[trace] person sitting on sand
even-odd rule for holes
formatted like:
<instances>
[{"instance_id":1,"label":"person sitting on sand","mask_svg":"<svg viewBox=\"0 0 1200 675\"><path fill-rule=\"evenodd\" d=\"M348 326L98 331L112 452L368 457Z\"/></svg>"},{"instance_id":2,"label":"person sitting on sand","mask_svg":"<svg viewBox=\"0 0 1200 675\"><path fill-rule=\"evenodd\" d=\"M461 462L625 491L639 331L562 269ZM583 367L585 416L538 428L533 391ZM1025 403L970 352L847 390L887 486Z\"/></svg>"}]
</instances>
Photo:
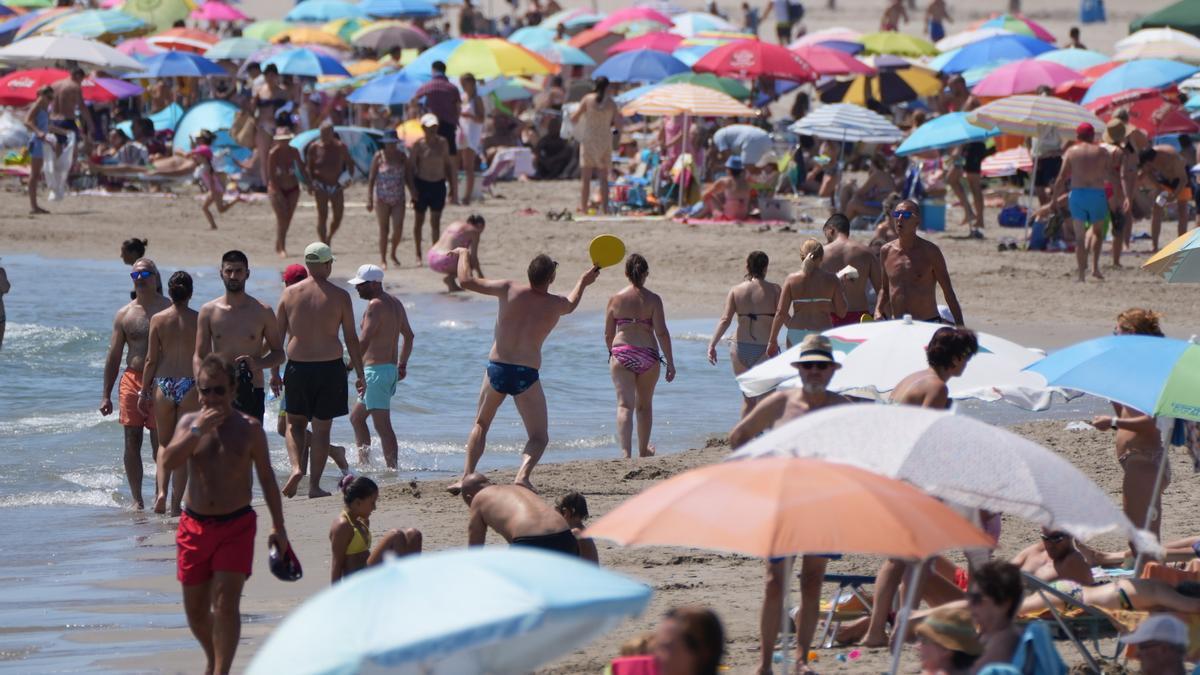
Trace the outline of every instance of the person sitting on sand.
<instances>
[{"instance_id":1,"label":"person sitting on sand","mask_svg":"<svg viewBox=\"0 0 1200 675\"><path fill-rule=\"evenodd\" d=\"M871 155L867 179L861 186L851 183L842 188L838 203L846 217L851 221L860 216L874 218L880 215L884 200L896 187L895 182L888 171L885 159L880 155Z\"/></svg>"},{"instance_id":2,"label":"person sitting on sand","mask_svg":"<svg viewBox=\"0 0 1200 675\"><path fill-rule=\"evenodd\" d=\"M631 284L609 298L605 316L605 340L610 358L610 374L617 393L617 437L625 459L631 458L634 420L636 416L639 457L649 457L655 453L650 441L653 396L660 373L660 363L665 365L665 378L668 383L674 381L675 371L671 339L666 323L664 305L661 297L645 288L644 283L649 272L647 260L636 252L627 257L625 274Z\"/></svg>"},{"instance_id":3,"label":"person sitting on sand","mask_svg":"<svg viewBox=\"0 0 1200 675\"><path fill-rule=\"evenodd\" d=\"M747 256L745 280L732 288L727 297L724 310L708 346L708 361L715 366L717 362L716 347L736 315L738 323L734 340L731 345L730 360L735 377L745 372L765 359L768 345L765 331L775 312L782 290L779 285L765 280L770 258L763 251L753 251ZM744 397L740 418L744 418L760 399Z\"/></svg>"},{"instance_id":4,"label":"person sitting on sand","mask_svg":"<svg viewBox=\"0 0 1200 675\"><path fill-rule=\"evenodd\" d=\"M470 509L468 525L468 546L483 546L489 527L513 546L524 546L576 556L581 554L576 536L563 516L547 504L535 493L520 485L494 485L484 474L470 473L461 481L461 496Z\"/></svg>"},{"instance_id":5,"label":"person sitting on sand","mask_svg":"<svg viewBox=\"0 0 1200 675\"><path fill-rule=\"evenodd\" d=\"M443 281L446 285L449 292L458 292L463 290L457 282L458 266L458 255L456 249L463 248L468 251L468 263L472 272L479 277L484 276L480 266L478 248L487 221L479 214L472 214L464 221L456 221L450 224L426 254L426 262L430 270L444 275Z\"/></svg>"},{"instance_id":6,"label":"person sitting on sand","mask_svg":"<svg viewBox=\"0 0 1200 675\"><path fill-rule=\"evenodd\" d=\"M402 240L405 215L406 193L415 194L413 183L413 165L395 131L390 129L379 138L381 148L373 158L368 177L366 210L376 214L379 228L380 267L387 270L389 229L391 233L390 257L392 261L398 268L401 264L397 257L397 249Z\"/></svg>"},{"instance_id":7,"label":"person sitting on sand","mask_svg":"<svg viewBox=\"0 0 1200 675\"><path fill-rule=\"evenodd\" d=\"M745 171L743 160L740 156L732 156L724 163L728 171L727 175L714 181L702 194L703 208L693 217L737 221L743 221L748 218L751 210L752 189Z\"/></svg>"},{"instance_id":8,"label":"person sitting on sand","mask_svg":"<svg viewBox=\"0 0 1200 675\"><path fill-rule=\"evenodd\" d=\"M215 218L210 210L211 206L215 205L220 213L225 213L241 200L240 195L231 202L224 202L224 186L216 169L213 164L213 155L210 145L199 145L191 151L190 156L197 162L196 179L207 194L201 205L201 209L212 230L218 229Z\"/></svg>"},{"instance_id":9,"label":"person sitting on sand","mask_svg":"<svg viewBox=\"0 0 1200 675\"><path fill-rule=\"evenodd\" d=\"M664 616L657 627L652 644L658 675L717 675L721 670L721 662L725 652L725 633L719 617L710 609L699 607L672 608Z\"/></svg>"},{"instance_id":10,"label":"person sitting on sand","mask_svg":"<svg viewBox=\"0 0 1200 675\"><path fill-rule=\"evenodd\" d=\"M1028 546L1010 561L1020 567L1022 572L1034 576L1042 581L1049 582L1065 579L1087 586L1095 583L1090 564L1076 547L1074 538L1068 533L1043 527L1041 533L1040 541Z\"/></svg>"},{"instance_id":11,"label":"person sitting on sand","mask_svg":"<svg viewBox=\"0 0 1200 675\"><path fill-rule=\"evenodd\" d=\"M343 477L339 487L343 495L344 508L330 527L331 560L330 567L331 583L335 583L355 572L383 562L388 553L398 556L421 553L423 537L421 532L413 527L389 531L373 549L369 518L376 509L379 489L375 482L366 477L347 476Z\"/></svg>"},{"instance_id":12,"label":"person sitting on sand","mask_svg":"<svg viewBox=\"0 0 1200 675\"><path fill-rule=\"evenodd\" d=\"M915 630L918 641L922 675L967 675L983 649L969 611L964 608L937 608L928 614L925 619Z\"/></svg>"},{"instance_id":13,"label":"person sitting on sand","mask_svg":"<svg viewBox=\"0 0 1200 675\"><path fill-rule=\"evenodd\" d=\"M801 269L787 277L782 286L782 291L768 335L768 358L781 353L777 337L781 329L786 328L786 344L789 348L801 343L806 336L831 328L833 315L841 316L847 312L847 300L839 277L820 268L824 251L822 246L817 240L810 238L803 242L800 251L802 258Z\"/></svg>"},{"instance_id":14,"label":"person sitting on sand","mask_svg":"<svg viewBox=\"0 0 1200 675\"><path fill-rule=\"evenodd\" d=\"M586 527L585 520L589 515L588 507L586 499L582 494L576 491L571 491L559 499L555 506L556 511L566 520L578 542L581 558L599 564L598 553L593 539L581 535Z\"/></svg>"},{"instance_id":15,"label":"person sitting on sand","mask_svg":"<svg viewBox=\"0 0 1200 675\"><path fill-rule=\"evenodd\" d=\"M920 206L913 200L907 199L900 202L892 213L898 235L896 240L886 244L880 250L880 261L884 276L884 284L878 295L875 316L877 320L896 319L908 314L918 320L945 323L941 318L936 300L935 286L940 288L956 325L964 325L963 315L951 283L945 259L940 249L933 243L917 236L920 220Z\"/></svg>"}]
</instances>

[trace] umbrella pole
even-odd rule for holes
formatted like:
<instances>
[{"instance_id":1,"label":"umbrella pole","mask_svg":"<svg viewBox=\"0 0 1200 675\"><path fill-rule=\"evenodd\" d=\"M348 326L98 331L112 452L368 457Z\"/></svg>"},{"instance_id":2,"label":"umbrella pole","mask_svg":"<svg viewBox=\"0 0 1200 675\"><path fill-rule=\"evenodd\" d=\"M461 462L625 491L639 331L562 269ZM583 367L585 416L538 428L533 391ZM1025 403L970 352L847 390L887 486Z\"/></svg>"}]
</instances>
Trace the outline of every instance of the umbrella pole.
<instances>
[{"instance_id":1,"label":"umbrella pole","mask_svg":"<svg viewBox=\"0 0 1200 675\"><path fill-rule=\"evenodd\" d=\"M893 636L894 645L891 666L888 672L894 675L898 670L902 651L906 638L911 610L917 595L919 582L927 560L923 559L910 564L909 578L908 583L909 587L906 597L902 598L903 603L896 632Z\"/></svg>"},{"instance_id":2,"label":"umbrella pole","mask_svg":"<svg viewBox=\"0 0 1200 675\"><path fill-rule=\"evenodd\" d=\"M689 132L689 117L687 113L684 114L682 134L680 142L681 146L680 156L682 159L687 152L688 147L687 143ZM679 194L679 206L682 208L685 204L685 195L687 175L686 159L681 167ZM696 173L693 169L693 179ZM693 156L693 163L695 158Z\"/></svg>"},{"instance_id":3,"label":"umbrella pole","mask_svg":"<svg viewBox=\"0 0 1200 675\"><path fill-rule=\"evenodd\" d=\"M1033 168L1030 176L1029 205L1027 214L1025 219L1024 236L1027 250L1029 245L1030 231L1030 225L1033 215L1036 199L1035 195L1038 158L1035 153L1033 160Z\"/></svg>"},{"instance_id":4,"label":"umbrella pole","mask_svg":"<svg viewBox=\"0 0 1200 675\"><path fill-rule=\"evenodd\" d=\"M1149 503L1143 523L1142 529L1148 529L1158 508L1159 494L1169 462L1169 456L1170 438L1164 446L1161 456L1152 493L1154 497ZM1145 556L1144 551L1138 550L1134 565L1135 574L1139 572Z\"/></svg>"},{"instance_id":5,"label":"umbrella pole","mask_svg":"<svg viewBox=\"0 0 1200 675\"><path fill-rule=\"evenodd\" d=\"M792 571L795 558L790 556L784 561L783 580L783 595L781 603L781 631L782 635L781 646L781 663L784 673L790 673L793 664L789 649L791 631L789 621L789 614L792 585Z\"/></svg>"}]
</instances>

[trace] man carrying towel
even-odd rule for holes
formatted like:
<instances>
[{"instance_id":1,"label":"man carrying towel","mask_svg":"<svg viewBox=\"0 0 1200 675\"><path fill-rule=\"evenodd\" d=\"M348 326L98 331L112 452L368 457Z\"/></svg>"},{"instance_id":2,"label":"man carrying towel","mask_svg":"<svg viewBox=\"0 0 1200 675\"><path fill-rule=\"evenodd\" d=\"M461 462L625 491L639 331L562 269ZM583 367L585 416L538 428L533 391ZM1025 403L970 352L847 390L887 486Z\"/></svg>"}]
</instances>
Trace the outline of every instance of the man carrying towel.
<instances>
[{"instance_id":1,"label":"man carrying towel","mask_svg":"<svg viewBox=\"0 0 1200 675\"><path fill-rule=\"evenodd\" d=\"M796 418L814 410L850 402L844 396L827 391L827 387L839 365L834 360L830 338L819 334L810 334L802 341L800 353L792 365L797 368L802 386L772 393L755 406L731 432L729 438L730 447L736 449L770 427ZM827 563L838 556L804 555L801 564L801 598L796 632L797 644L797 662L807 665L809 649L815 633L819 611L821 589ZM772 674L772 660L775 641L780 629L782 605L789 566L787 557L768 560L765 595L760 616L760 675Z\"/></svg>"}]
</instances>

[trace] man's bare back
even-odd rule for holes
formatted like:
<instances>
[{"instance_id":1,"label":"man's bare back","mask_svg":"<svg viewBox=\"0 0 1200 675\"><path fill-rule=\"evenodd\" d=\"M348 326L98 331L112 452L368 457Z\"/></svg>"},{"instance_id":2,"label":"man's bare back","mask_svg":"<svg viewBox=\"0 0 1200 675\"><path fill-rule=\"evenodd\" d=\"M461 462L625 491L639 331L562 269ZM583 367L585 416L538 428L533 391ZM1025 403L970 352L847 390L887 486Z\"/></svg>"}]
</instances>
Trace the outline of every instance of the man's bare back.
<instances>
[{"instance_id":1,"label":"man's bare back","mask_svg":"<svg viewBox=\"0 0 1200 675\"><path fill-rule=\"evenodd\" d=\"M393 364L398 363L398 343L401 332L412 332L401 330L409 326L406 312L401 301L385 291L378 297L370 301L363 318L361 333L363 337L364 345L363 359L364 365ZM369 321L371 336L369 340L366 339Z\"/></svg>"},{"instance_id":2,"label":"man's bare back","mask_svg":"<svg viewBox=\"0 0 1200 675\"><path fill-rule=\"evenodd\" d=\"M856 313L871 312L867 291L868 283L878 283L880 278L878 260L868 247L848 238L839 238L824 245L824 254L821 265L821 269L835 275L847 266L854 267L858 271L857 278L841 277L842 286L846 295L848 311Z\"/></svg>"},{"instance_id":3,"label":"man's bare back","mask_svg":"<svg viewBox=\"0 0 1200 675\"><path fill-rule=\"evenodd\" d=\"M540 369L542 346L562 315L570 311L571 305L564 297L510 281L506 294L498 296L499 306L495 330L495 340L489 356L489 360Z\"/></svg>"},{"instance_id":4,"label":"man's bare back","mask_svg":"<svg viewBox=\"0 0 1200 675\"><path fill-rule=\"evenodd\" d=\"M1103 189L1106 182L1112 178L1112 156L1101 146L1090 143L1079 142L1071 146L1063 156L1064 167L1063 171L1069 173L1071 188L1088 188Z\"/></svg>"},{"instance_id":5,"label":"man's bare back","mask_svg":"<svg viewBox=\"0 0 1200 675\"><path fill-rule=\"evenodd\" d=\"M316 362L329 361L342 358L343 347L339 337L339 331L347 315L353 323L353 312L350 296L346 291L323 279L318 279L310 277L285 289L280 298L280 320L286 322L288 340L286 348L288 358L295 361Z\"/></svg>"},{"instance_id":6,"label":"man's bare back","mask_svg":"<svg viewBox=\"0 0 1200 675\"><path fill-rule=\"evenodd\" d=\"M894 403L939 409L948 408L950 403L947 384L942 380L931 369L925 369L911 374L902 379L892 391L889 400Z\"/></svg>"},{"instance_id":7,"label":"man's bare back","mask_svg":"<svg viewBox=\"0 0 1200 675\"><path fill-rule=\"evenodd\" d=\"M489 485L475 494L471 502L471 522L477 529L480 524L495 531L511 543L515 539L523 537L534 537L566 531L570 529L565 519L533 492L524 487L516 485ZM474 541L475 530L471 530L473 544L483 544L482 540Z\"/></svg>"},{"instance_id":8,"label":"man's bare back","mask_svg":"<svg viewBox=\"0 0 1200 675\"><path fill-rule=\"evenodd\" d=\"M181 309L175 306L171 306L151 317L150 327L158 343L155 377L194 377L193 358L198 319L198 312L189 308Z\"/></svg>"}]
</instances>

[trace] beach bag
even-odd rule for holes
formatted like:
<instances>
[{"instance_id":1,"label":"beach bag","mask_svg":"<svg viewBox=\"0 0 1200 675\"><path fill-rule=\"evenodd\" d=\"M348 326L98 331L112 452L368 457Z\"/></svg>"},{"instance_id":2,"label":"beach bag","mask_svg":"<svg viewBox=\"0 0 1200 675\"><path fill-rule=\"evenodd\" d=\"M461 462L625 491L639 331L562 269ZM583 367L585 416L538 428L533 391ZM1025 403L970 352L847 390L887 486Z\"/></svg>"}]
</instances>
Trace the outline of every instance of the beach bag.
<instances>
[{"instance_id":1,"label":"beach bag","mask_svg":"<svg viewBox=\"0 0 1200 675\"><path fill-rule=\"evenodd\" d=\"M1081 0L1080 11L1080 22L1085 24L1106 22L1106 14L1103 0Z\"/></svg>"},{"instance_id":2,"label":"beach bag","mask_svg":"<svg viewBox=\"0 0 1200 675\"><path fill-rule=\"evenodd\" d=\"M998 215L998 221L1001 226L1006 227L1014 227L1012 228L1024 227L1026 223L1026 210L1018 205L1013 205L1002 208Z\"/></svg>"},{"instance_id":3,"label":"beach bag","mask_svg":"<svg viewBox=\"0 0 1200 675\"><path fill-rule=\"evenodd\" d=\"M257 127L255 120L251 115L243 111L237 113L230 131L230 136L240 145L246 148L252 149L256 147Z\"/></svg>"}]
</instances>

